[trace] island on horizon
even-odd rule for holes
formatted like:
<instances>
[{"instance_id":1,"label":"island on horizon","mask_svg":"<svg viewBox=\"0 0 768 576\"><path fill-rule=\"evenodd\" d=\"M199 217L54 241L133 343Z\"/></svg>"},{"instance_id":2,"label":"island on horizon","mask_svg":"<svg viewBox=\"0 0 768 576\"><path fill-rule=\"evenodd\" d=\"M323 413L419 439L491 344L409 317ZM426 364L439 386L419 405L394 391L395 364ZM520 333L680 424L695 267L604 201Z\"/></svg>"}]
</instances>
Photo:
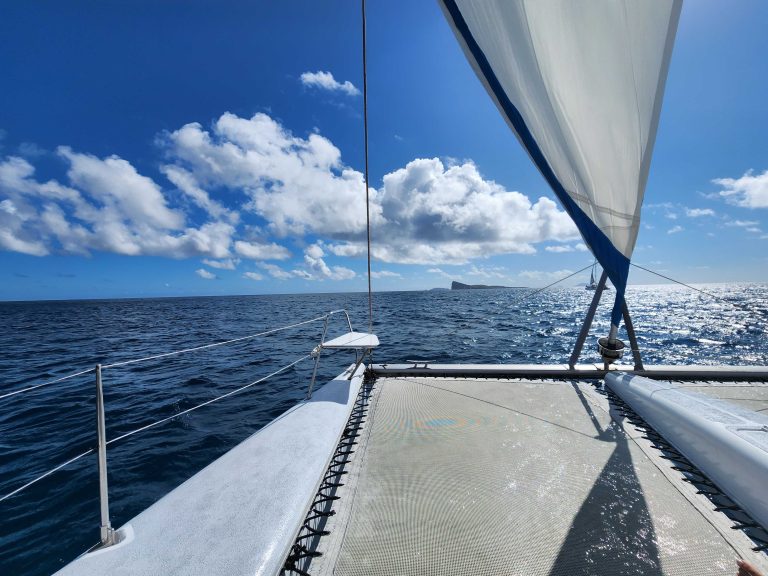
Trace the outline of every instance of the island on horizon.
<instances>
[{"instance_id":1,"label":"island on horizon","mask_svg":"<svg viewBox=\"0 0 768 576\"><path fill-rule=\"evenodd\" d=\"M516 287L493 285L481 285L483 284L470 285L455 281L452 281L450 290L484 289L515 288L523 288L521 287Z\"/></svg>"}]
</instances>

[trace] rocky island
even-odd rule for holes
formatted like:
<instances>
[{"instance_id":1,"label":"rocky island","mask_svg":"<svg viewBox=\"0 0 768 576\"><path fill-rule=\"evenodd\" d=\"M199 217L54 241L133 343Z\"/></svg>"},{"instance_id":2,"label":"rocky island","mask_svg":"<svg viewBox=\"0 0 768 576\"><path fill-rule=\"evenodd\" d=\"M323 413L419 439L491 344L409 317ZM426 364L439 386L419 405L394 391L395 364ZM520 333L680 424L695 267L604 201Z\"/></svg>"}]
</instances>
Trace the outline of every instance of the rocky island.
<instances>
[{"instance_id":1,"label":"rocky island","mask_svg":"<svg viewBox=\"0 0 768 576\"><path fill-rule=\"evenodd\" d=\"M507 286L481 285L482 284L470 285L455 281L452 281L451 290L456 290L479 289L488 289L511 288Z\"/></svg>"}]
</instances>

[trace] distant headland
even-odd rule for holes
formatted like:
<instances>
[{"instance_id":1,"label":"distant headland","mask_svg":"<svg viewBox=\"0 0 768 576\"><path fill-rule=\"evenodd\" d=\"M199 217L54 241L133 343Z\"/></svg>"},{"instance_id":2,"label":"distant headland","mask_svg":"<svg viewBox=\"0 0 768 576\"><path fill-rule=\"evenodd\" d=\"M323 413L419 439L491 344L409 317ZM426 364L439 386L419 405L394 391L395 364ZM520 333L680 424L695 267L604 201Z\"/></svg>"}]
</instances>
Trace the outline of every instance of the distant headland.
<instances>
[{"instance_id":1,"label":"distant headland","mask_svg":"<svg viewBox=\"0 0 768 576\"><path fill-rule=\"evenodd\" d=\"M510 288L514 288L508 286L486 285L479 284L473 285L466 284L456 281L452 281L451 290L458 290L481 289L489 289Z\"/></svg>"}]
</instances>

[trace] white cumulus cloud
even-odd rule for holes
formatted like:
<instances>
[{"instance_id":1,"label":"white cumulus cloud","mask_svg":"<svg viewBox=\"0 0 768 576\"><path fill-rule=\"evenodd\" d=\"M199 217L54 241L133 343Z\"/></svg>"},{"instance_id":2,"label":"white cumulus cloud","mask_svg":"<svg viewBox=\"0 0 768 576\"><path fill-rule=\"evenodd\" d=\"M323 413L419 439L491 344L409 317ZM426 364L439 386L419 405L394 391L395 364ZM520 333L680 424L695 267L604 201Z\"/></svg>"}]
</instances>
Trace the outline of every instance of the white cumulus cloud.
<instances>
[{"instance_id":1,"label":"white cumulus cloud","mask_svg":"<svg viewBox=\"0 0 768 576\"><path fill-rule=\"evenodd\" d=\"M305 253L312 258L317 259L324 257L324 252L319 244L313 244L306 248Z\"/></svg>"},{"instance_id":2,"label":"white cumulus cloud","mask_svg":"<svg viewBox=\"0 0 768 576\"><path fill-rule=\"evenodd\" d=\"M294 136L266 114L257 114L247 120L228 113L221 116L209 132L197 124L189 124L165 137L170 153L194 180L191 185L205 189L220 188L245 192L250 199L245 208L266 220L268 231L278 236L313 234L328 239L327 250L337 256L361 256L365 254L365 190L362 173L343 165L340 152L329 140L318 134L311 134L306 139ZM386 262L411 263L464 263L474 258L503 253L533 253L535 243L547 240L566 241L578 238L578 232L568 216L546 197L533 202L521 193L507 190L493 181L484 179L471 161L446 167L439 159L418 159L385 176L381 190L371 188L371 221L374 234L373 257Z\"/></svg>"},{"instance_id":3,"label":"white cumulus cloud","mask_svg":"<svg viewBox=\"0 0 768 576\"><path fill-rule=\"evenodd\" d=\"M712 181L723 188L718 194L729 202L736 205L749 208L768 208L768 169L761 174L754 175L752 171L748 171L741 177L737 179L729 178L721 178Z\"/></svg>"},{"instance_id":4,"label":"white cumulus cloud","mask_svg":"<svg viewBox=\"0 0 768 576\"><path fill-rule=\"evenodd\" d=\"M399 273L387 270L381 270L379 271L371 271L371 277L379 279L382 278L402 278L402 275Z\"/></svg>"},{"instance_id":5,"label":"white cumulus cloud","mask_svg":"<svg viewBox=\"0 0 768 576\"><path fill-rule=\"evenodd\" d=\"M251 280L258 281L262 280L263 276L262 275L255 272L244 272L243 277Z\"/></svg>"},{"instance_id":6,"label":"white cumulus cloud","mask_svg":"<svg viewBox=\"0 0 768 576\"><path fill-rule=\"evenodd\" d=\"M385 175L383 190L372 198L378 218L374 223L373 257L385 262L419 264L460 264L476 258L505 253L535 253L533 244L547 240L566 241L579 238L576 227L565 213L552 201L543 197L534 202L521 193L507 190L495 182L483 178L473 163L467 162L446 167L440 159L416 159L401 169ZM361 240L330 245L329 250L338 255L364 254L365 246Z\"/></svg>"},{"instance_id":7,"label":"white cumulus cloud","mask_svg":"<svg viewBox=\"0 0 768 576\"><path fill-rule=\"evenodd\" d=\"M376 236L388 238L387 244L373 253L382 260L415 263L463 263L473 258L502 253L531 253L535 251L533 243L549 240L565 240L578 238L578 232L569 217L550 200L543 197L534 202L521 193L507 190L495 182L484 179L473 163L467 162L446 167L438 158L414 160L401 169L386 175L380 201L385 222L384 233Z\"/></svg>"},{"instance_id":8,"label":"white cumulus cloud","mask_svg":"<svg viewBox=\"0 0 768 576\"><path fill-rule=\"evenodd\" d=\"M363 174L342 165L340 151L327 139L317 134L311 134L305 139L294 136L266 114L258 113L248 120L226 112L214 124L211 132L206 131L198 124L189 124L165 136L164 141L169 153L193 178L192 185L205 189L226 189L245 194L249 200L244 208L267 220L269 231L278 236L301 236L308 233L340 238L356 238L364 235L366 219ZM381 218L374 205L372 220L375 225Z\"/></svg>"},{"instance_id":9,"label":"white cumulus cloud","mask_svg":"<svg viewBox=\"0 0 768 576\"><path fill-rule=\"evenodd\" d=\"M292 255L280 240L290 235L310 244L299 264L262 270L276 278L351 279L356 272L343 266L328 265L327 254L338 257L364 257L366 252L366 215L364 174L344 164L339 150L330 140L314 132L305 138L295 135L263 112L247 119L225 112L207 130L193 122L157 138L163 154L162 174L168 179L165 186L141 173L126 160L114 155L102 158L60 147L57 152L68 163L67 180L36 180L34 168L25 158L13 157L0 161L0 248L44 256L52 251L85 254L95 251L180 258L201 257L221 265L207 264L213 268L230 269L238 258L291 261ZM582 250L578 232L566 213L547 197L532 198L485 178L472 162L444 162L436 158L418 158L384 176L380 189L369 187L373 258L386 263L431 264L464 264L472 260L505 253L534 253L539 242L558 242L566 249Z\"/></svg>"},{"instance_id":10,"label":"white cumulus cloud","mask_svg":"<svg viewBox=\"0 0 768 576\"><path fill-rule=\"evenodd\" d=\"M681 226L677 225L667 230L667 234L675 234L683 231L685 229Z\"/></svg>"},{"instance_id":11,"label":"white cumulus cloud","mask_svg":"<svg viewBox=\"0 0 768 576\"><path fill-rule=\"evenodd\" d=\"M169 165L165 165L161 169L165 176L185 194L192 199L194 203L204 210L214 218L220 218L224 217L233 223L237 223L239 219L238 213L225 208L219 203L211 199L209 193L199 187L193 177L186 171L180 167Z\"/></svg>"},{"instance_id":12,"label":"white cumulus cloud","mask_svg":"<svg viewBox=\"0 0 768 576\"><path fill-rule=\"evenodd\" d=\"M307 271L313 279L347 280L355 277L356 273L352 270L341 266L328 266L323 258L324 252L318 244L313 244L305 249L304 260Z\"/></svg>"},{"instance_id":13,"label":"white cumulus cloud","mask_svg":"<svg viewBox=\"0 0 768 576\"><path fill-rule=\"evenodd\" d=\"M696 218L706 216L714 216L715 212L711 209L689 208L685 208L686 216L692 218Z\"/></svg>"},{"instance_id":14,"label":"white cumulus cloud","mask_svg":"<svg viewBox=\"0 0 768 576\"><path fill-rule=\"evenodd\" d=\"M239 259L227 258L229 259L219 260L204 259L203 264L213 268L229 270L234 270L239 263Z\"/></svg>"},{"instance_id":15,"label":"white cumulus cloud","mask_svg":"<svg viewBox=\"0 0 768 576\"><path fill-rule=\"evenodd\" d=\"M351 243L335 244L331 243L326 245L327 249L336 256L349 257L354 257L365 256L367 252L366 244L361 243Z\"/></svg>"},{"instance_id":16,"label":"white cumulus cloud","mask_svg":"<svg viewBox=\"0 0 768 576\"><path fill-rule=\"evenodd\" d=\"M202 278L208 280L217 279L216 275L205 269L201 268L196 270L196 274Z\"/></svg>"},{"instance_id":17,"label":"white cumulus cloud","mask_svg":"<svg viewBox=\"0 0 768 576\"><path fill-rule=\"evenodd\" d=\"M545 251L556 253L568 253L577 251L582 252L589 250L584 243L578 243L573 245L564 244L549 246L545 247Z\"/></svg>"},{"instance_id":18,"label":"white cumulus cloud","mask_svg":"<svg viewBox=\"0 0 768 576\"><path fill-rule=\"evenodd\" d=\"M34 177L35 169L27 160L12 156L0 162L0 195L4 196L5 208L0 214L0 248L42 256L54 250L77 254L87 254L93 251L104 251L127 255L152 255L182 258L197 256L224 258L229 256L234 226L228 222L212 221L199 226L187 225L184 213L170 206L160 187L151 179L138 173L130 163L116 156L101 159L91 155L77 153L66 147L59 147L59 155L69 163L68 176L70 184L64 185L53 179L42 183Z\"/></svg>"},{"instance_id":19,"label":"white cumulus cloud","mask_svg":"<svg viewBox=\"0 0 768 576\"><path fill-rule=\"evenodd\" d=\"M158 229L177 230L184 227L184 213L169 208L160 187L151 179L138 173L130 163L123 159L113 155L103 159L87 154L74 153L69 147L61 146L57 152L70 162L68 176L73 185L84 191L94 199L101 202L107 211L119 213L135 223L148 225Z\"/></svg>"},{"instance_id":20,"label":"white cumulus cloud","mask_svg":"<svg viewBox=\"0 0 768 576\"><path fill-rule=\"evenodd\" d=\"M301 74L300 78L303 85L307 86L335 92L341 92L350 96L357 96L361 92L349 81L345 81L341 83L336 80L331 72L322 71L316 72L305 72Z\"/></svg>"},{"instance_id":21,"label":"white cumulus cloud","mask_svg":"<svg viewBox=\"0 0 768 576\"><path fill-rule=\"evenodd\" d=\"M284 247L274 243L258 243L242 241L236 241L234 244L235 251L242 256L248 258L258 260L284 260L291 257L290 251Z\"/></svg>"},{"instance_id":22,"label":"white cumulus cloud","mask_svg":"<svg viewBox=\"0 0 768 576\"><path fill-rule=\"evenodd\" d=\"M257 263L257 265L263 269L271 276L277 279L284 280L291 279L294 275L289 271L287 271L277 265L263 262Z\"/></svg>"},{"instance_id":23,"label":"white cumulus cloud","mask_svg":"<svg viewBox=\"0 0 768 576\"><path fill-rule=\"evenodd\" d=\"M20 233L16 230L4 227L3 219L0 217L0 248L29 255L38 256L45 256L49 254L49 250L42 241L24 239Z\"/></svg>"}]
</instances>

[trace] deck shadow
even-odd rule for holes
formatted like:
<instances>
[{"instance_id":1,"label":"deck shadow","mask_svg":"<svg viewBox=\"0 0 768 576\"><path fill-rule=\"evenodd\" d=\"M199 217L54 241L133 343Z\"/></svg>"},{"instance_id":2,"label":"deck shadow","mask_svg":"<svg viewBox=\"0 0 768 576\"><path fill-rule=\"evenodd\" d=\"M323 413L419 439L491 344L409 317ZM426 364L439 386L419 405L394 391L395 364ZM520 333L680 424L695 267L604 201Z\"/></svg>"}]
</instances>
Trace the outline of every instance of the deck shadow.
<instances>
[{"instance_id":1,"label":"deck shadow","mask_svg":"<svg viewBox=\"0 0 768 576\"><path fill-rule=\"evenodd\" d=\"M642 486L636 473L626 433L602 428L578 386L573 386L584 408L598 432L598 439L615 443L615 447L573 520L548 576L562 576L578 574L612 574L658 576L663 575L656 535Z\"/></svg>"}]
</instances>

